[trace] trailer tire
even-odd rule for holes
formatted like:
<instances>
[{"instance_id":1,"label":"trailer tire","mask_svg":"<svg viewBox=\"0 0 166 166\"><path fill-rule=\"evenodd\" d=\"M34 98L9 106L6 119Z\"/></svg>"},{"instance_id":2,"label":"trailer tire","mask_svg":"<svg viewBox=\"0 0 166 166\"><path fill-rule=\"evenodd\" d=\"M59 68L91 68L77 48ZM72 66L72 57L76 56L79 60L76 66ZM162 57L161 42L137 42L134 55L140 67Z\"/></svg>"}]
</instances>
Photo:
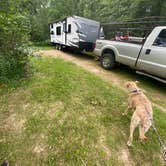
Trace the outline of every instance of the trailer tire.
<instances>
[{"instance_id":1,"label":"trailer tire","mask_svg":"<svg viewBox=\"0 0 166 166\"><path fill-rule=\"evenodd\" d=\"M113 69L115 66L115 57L113 53L104 53L101 58L100 61L101 65L104 69L109 70Z\"/></svg>"},{"instance_id":2,"label":"trailer tire","mask_svg":"<svg viewBox=\"0 0 166 166\"><path fill-rule=\"evenodd\" d=\"M59 45L57 43L55 46L56 50L59 50Z\"/></svg>"},{"instance_id":3,"label":"trailer tire","mask_svg":"<svg viewBox=\"0 0 166 166\"><path fill-rule=\"evenodd\" d=\"M67 47L66 46L62 46L61 49L64 53L65 52L67 51Z\"/></svg>"},{"instance_id":4,"label":"trailer tire","mask_svg":"<svg viewBox=\"0 0 166 166\"><path fill-rule=\"evenodd\" d=\"M62 49L62 45L59 45L59 49L57 50L61 50Z\"/></svg>"},{"instance_id":5,"label":"trailer tire","mask_svg":"<svg viewBox=\"0 0 166 166\"><path fill-rule=\"evenodd\" d=\"M61 50L61 45L59 44L57 44L56 47L57 50Z\"/></svg>"}]
</instances>

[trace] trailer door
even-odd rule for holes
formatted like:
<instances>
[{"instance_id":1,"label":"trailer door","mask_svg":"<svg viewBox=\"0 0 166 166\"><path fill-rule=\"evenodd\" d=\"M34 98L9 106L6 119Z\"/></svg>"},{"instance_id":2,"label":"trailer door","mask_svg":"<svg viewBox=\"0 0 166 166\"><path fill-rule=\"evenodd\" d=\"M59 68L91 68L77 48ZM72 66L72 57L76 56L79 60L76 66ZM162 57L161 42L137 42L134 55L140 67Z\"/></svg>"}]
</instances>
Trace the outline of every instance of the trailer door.
<instances>
[{"instance_id":1,"label":"trailer door","mask_svg":"<svg viewBox=\"0 0 166 166\"><path fill-rule=\"evenodd\" d=\"M62 28L62 24L60 23L56 23L55 30L55 38L54 39L56 44L63 44L63 39Z\"/></svg>"},{"instance_id":2,"label":"trailer door","mask_svg":"<svg viewBox=\"0 0 166 166\"><path fill-rule=\"evenodd\" d=\"M78 28L76 24L77 24L76 21L77 20L75 20L71 17L67 19L66 26L66 45L70 47L77 47L78 49L79 45L79 39Z\"/></svg>"},{"instance_id":3,"label":"trailer door","mask_svg":"<svg viewBox=\"0 0 166 166\"><path fill-rule=\"evenodd\" d=\"M66 45L66 40L67 34L66 25L67 27L66 19L64 20L62 26L63 24L62 37L62 44L65 45Z\"/></svg>"},{"instance_id":4,"label":"trailer door","mask_svg":"<svg viewBox=\"0 0 166 166\"><path fill-rule=\"evenodd\" d=\"M54 24L52 24L54 23L50 24L50 37L51 43L55 43L55 35L54 28Z\"/></svg>"}]
</instances>

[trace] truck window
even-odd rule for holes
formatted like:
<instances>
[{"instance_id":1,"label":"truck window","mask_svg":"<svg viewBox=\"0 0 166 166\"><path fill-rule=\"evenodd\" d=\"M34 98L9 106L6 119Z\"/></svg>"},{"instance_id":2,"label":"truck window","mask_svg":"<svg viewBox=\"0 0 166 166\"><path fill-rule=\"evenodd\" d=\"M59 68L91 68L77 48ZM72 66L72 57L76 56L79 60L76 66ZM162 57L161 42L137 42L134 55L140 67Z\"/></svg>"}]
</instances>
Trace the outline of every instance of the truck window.
<instances>
[{"instance_id":1,"label":"truck window","mask_svg":"<svg viewBox=\"0 0 166 166\"><path fill-rule=\"evenodd\" d=\"M56 29L56 35L61 35L61 26L58 26Z\"/></svg>"},{"instance_id":2,"label":"truck window","mask_svg":"<svg viewBox=\"0 0 166 166\"><path fill-rule=\"evenodd\" d=\"M69 24L68 27L68 33L71 33L71 24Z\"/></svg>"},{"instance_id":3,"label":"truck window","mask_svg":"<svg viewBox=\"0 0 166 166\"><path fill-rule=\"evenodd\" d=\"M153 45L156 46L162 47L166 47L166 29L163 29L158 36L154 42Z\"/></svg>"}]
</instances>

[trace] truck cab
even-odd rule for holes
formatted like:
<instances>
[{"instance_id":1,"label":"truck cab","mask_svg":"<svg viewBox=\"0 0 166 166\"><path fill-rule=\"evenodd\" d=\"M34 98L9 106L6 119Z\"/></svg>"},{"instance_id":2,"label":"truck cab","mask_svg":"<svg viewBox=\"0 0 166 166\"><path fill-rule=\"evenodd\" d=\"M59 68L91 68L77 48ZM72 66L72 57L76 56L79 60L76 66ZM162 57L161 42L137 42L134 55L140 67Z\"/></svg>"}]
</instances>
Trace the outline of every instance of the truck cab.
<instances>
[{"instance_id":1,"label":"truck cab","mask_svg":"<svg viewBox=\"0 0 166 166\"><path fill-rule=\"evenodd\" d=\"M137 67L138 69L146 72L166 79L166 27L156 27L149 36L146 41L144 45L139 58L138 57Z\"/></svg>"},{"instance_id":2,"label":"truck cab","mask_svg":"<svg viewBox=\"0 0 166 166\"><path fill-rule=\"evenodd\" d=\"M102 67L106 69L111 69L115 66L116 62L124 64L144 73L148 74L149 76L161 78L165 80L166 80L166 26L159 26L154 28L150 34L145 38L147 39L143 38L141 42L132 42L131 39L137 39L133 37L132 38L128 37L128 39L126 36L125 40L104 40L98 39L96 42L96 47L94 52L100 59Z\"/></svg>"}]
</instances>

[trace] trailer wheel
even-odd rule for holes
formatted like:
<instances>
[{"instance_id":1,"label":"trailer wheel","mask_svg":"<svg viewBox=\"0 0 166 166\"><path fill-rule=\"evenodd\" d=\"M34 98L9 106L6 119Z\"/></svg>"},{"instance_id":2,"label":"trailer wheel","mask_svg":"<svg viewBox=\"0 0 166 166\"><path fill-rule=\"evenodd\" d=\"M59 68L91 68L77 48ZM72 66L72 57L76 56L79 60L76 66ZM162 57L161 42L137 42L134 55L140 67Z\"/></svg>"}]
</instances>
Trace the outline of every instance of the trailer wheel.
<instances>
[{"instance_id":1,"label":"trailer wheel","mask_svg":"<svg viewBox=\"0 0 166 166\"><path fill-rule=\"evenodd\" d=\"M101 65L104 69L109 70L115 67L115 56L111 53L104 53L101 58L100 63L101 61Z\"/></svg>"},{"instance_id":2,"label":"trailer wheel","mask_svg":"<svg viewBox=\"0 0 166 166\"><path fill-rule=\"evenodd\" d=\"M61 50L64 52L66 52L67 51L67 47L65 46L61 46Z\"/></svg>"},{"instance_id":3,"label":"trailer wheel","mask_svg":"<svg viewBox=\"0 0 166 166\"><path fill-rule=\"evenodd\" d=\"M57 50L61 50L62 49L62 45L59 45L59 49Z\"/></svg>"},{"instance_id":4,"label":"trailer wheel","mask_svg":"<svg viewBox=\"0 0 166 166\"><path fill-rule=\"evenodd\" d=\"M59 49L59 45L57 44L56 43L55 47L58 51Z\"/></svg>"},{"instance_id":5,"label":"trailer wheel","mask_svg":"<svg viewBox=\"0 0 166 166\"><path fill-rule=\"evenodd\" d=\"M56 47L57 50L61 50L61 45L59 44L57 44Z\"/></svg>"}]
</instances>

